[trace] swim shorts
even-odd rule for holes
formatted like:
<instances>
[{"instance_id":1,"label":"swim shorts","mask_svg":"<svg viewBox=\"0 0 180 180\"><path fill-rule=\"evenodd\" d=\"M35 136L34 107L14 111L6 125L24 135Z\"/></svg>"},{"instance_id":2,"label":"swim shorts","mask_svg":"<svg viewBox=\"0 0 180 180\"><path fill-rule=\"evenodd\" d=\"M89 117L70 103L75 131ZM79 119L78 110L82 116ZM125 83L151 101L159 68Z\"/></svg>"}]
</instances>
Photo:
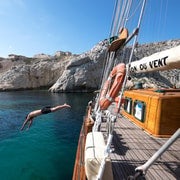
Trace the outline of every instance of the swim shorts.
<instances>
[{"instance_id":1,"label":"swim shorts","mask_svg":"<svg viewBox=\"0 0 180 180\"><path fill-rule=\"evenodd\" d=\"M46 114L51 113L51 107L49 106L42 108L41 111L42 114Z\"/></svg>"}]
</instances>

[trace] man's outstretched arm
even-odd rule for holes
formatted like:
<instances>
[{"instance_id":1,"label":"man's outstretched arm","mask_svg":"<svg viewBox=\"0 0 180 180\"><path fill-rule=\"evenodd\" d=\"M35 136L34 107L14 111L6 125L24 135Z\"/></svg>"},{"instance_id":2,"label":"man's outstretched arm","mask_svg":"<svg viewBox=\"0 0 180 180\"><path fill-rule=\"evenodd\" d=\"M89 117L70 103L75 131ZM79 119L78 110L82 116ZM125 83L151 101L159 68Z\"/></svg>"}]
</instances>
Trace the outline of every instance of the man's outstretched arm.
<instances>
[{"instance_id":1,"label":"man's outstretched arm","mask_svg":"<svg viewBox=\"0 0 180 180\"><path fill-rule=\"evenodd\" d=\"M51 112L54 112L63 108L71 108L71 106L65 103L66 104L56 106L51 108Z\"/></svg>"},{"instance_id":2,"label":"man's outstretched arm","mask_svg":"<svg viewBox=\"0 0 180 180\"><path fill-rule=\"evenodd\" d=\"M21 132L22 131L30 119L28 117L28 115L24 122L21 128ZM32 123L32 121L29 126L30 127Z\"/></svg>"}]
</instances>

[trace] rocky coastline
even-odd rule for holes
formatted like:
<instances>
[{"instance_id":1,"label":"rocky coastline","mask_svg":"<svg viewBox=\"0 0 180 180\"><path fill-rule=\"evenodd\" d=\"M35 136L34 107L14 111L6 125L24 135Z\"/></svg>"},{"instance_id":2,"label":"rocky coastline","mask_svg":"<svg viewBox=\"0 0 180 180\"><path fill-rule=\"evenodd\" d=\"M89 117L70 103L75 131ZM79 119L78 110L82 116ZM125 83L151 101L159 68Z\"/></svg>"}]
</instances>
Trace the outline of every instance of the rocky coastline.
<instances>
[{"instance_id":1,"label":"rocky coastline","mask_svg":"<svg viewBox=\"0 0 180 180\"><path fill-rule=\"evenodd\" d=\"M11 91L20 90L35 89L45 87L51 92L91 92L100 88L100 81L102 74L102 69L104 61L106 57L108 42L107 40L103 40L97 44L89 51L79 55L73 54L69 52L65 52L59 51L52 56L44 54L40 54L33 56L35 57L29 58L24 56L11 54L8 58L0 58L0 91ZM132 78L131 83L142 82L144 85L144 87L161 88L171 88L173 87L180 88L180 69L175 69L159 72L148 73L138 74L134 74L130 77ZM132 60L134 61L150 55L159 51L165 50L175 46L180 45L180 40L172 40L168 41L145 44L137 44ZM122 51L117 51L116 61L127 63L131 47L127 47Z\"/></svg>"}]
</instances>

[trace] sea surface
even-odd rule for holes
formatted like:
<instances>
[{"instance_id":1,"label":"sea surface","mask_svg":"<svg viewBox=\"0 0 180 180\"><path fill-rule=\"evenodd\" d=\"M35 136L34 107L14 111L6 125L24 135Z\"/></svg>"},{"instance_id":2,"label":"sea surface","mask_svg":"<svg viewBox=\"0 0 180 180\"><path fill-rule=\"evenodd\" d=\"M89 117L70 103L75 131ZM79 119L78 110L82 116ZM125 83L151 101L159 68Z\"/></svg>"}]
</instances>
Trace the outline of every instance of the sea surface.
<instances>
[{"instance_id":1,"label":"sea surface","mask_svg":"<svg viewBox=\"0 0 180 180\"><path fill-rule=\"evenodd\" d=\"M73 168L74 164L77 144L80 130L88 101L92 98L92 93L50 93L46 90L33 90L31 91L1 92L0 93L0 180L68 180L72 179ZM43 107L48 105L53 106L66 103L73 107L69 109L65 109L52 113L40 116L35 118L33 124L29 130L19 131L25 119L25 117L29 112Z\"/></svg>"}]
</instances>

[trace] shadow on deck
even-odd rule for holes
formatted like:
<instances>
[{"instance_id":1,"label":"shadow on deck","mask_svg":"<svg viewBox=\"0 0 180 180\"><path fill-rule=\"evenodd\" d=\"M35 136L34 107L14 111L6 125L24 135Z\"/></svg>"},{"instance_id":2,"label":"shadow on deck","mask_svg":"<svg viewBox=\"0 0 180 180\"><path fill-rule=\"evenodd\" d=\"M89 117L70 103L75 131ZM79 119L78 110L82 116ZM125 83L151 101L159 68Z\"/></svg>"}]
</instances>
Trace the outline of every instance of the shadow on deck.
<instances>
[{"instance_id":1,"label":"shadow on deck","mask_svg":"<svg viewBox=\"0 0 180 180\"><path fill-rule=\"evenodd\" d=\"M127 179L131 175L135 175L135 170L138 166L143 165L162 145L169 139L165 138L156 138L150 135L145 132L140 128L130 121L124 117L120 117L116 123L115 128L112 145L112 151L111 155L114 179L115 180L120 180ZM154 180L161 179L163 180L168 179L173 180L180 179L180 139L178 139L153 165L149 168L146 174L144 179Z\"/></svg>"}]
</instances>

